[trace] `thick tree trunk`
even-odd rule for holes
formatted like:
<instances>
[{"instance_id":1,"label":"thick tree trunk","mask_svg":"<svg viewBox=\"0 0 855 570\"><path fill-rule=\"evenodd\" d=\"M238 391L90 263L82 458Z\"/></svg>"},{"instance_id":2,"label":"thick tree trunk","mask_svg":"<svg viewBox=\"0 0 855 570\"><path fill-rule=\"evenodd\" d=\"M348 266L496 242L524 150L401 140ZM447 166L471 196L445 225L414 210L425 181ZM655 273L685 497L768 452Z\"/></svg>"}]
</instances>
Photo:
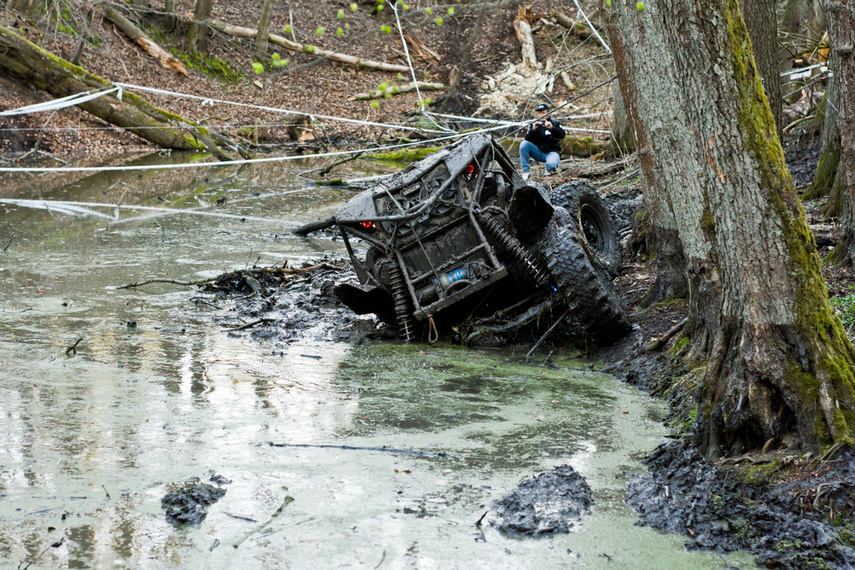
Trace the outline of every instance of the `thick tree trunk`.
<instances>
[{"instance_id":1,"label":"thick tree trunk","mask_svg":"<svg viewBox=\"0 0 855 570\"><path fill-rule=\"evenodd\" d=\"M196 0L196 4L191 23L187 35L188 52L195 57L203 56L207 56L207 34L208 26L207 24L212 12L213 0Z\"/></svg>"},{"instance_id":2,"label":"thick tree trunk","mask_svg":"<svg viewBox=\"0 0 855 570\"><path fill-rule=\"evenodd\" d=\"M702 167L700 160L686 153L686 148L692 144L693 137L688 119L680 104L682 90L673 77L663 72L676 64L662 37L654 34L633 34L631 39L625 37L619 11L608 10L612 15L608 27L622 98L633 133L644 184L643 188L652 244L657 264L657 281L643 300L644 307L671 297L686 298L688 291L686 256L680 236L680 231L667 190L671 185L695 189L690 180ZM710 245L703 243L703 233L688 242L698 249L690 253L696 258L707 259ZM698 208L693 217L698 220L704 203L699 192L693 199L687 197L687 203ZM681 231L697 231L697 226L690 224ZM672 93L667 97L661 97L661 93L670 89ZM650 58L649 53L656 53L658 57Z\"/></svg>"},{"instance_id":3,"label":"thick tree trunk","mask_svg":"<svg viewBox=\"0 0 855 570\"><path fill-rule=\"evenodd\" d=\"M840 195L842 199L843 219L843 229L840 241L831 256L832 260L848 266L855 265L855 2L851 0L826 0L825 4L831 53L831 62L834 73L833 78L837 99L837 124L839 147L839 158L835 180L832 190L832 196Z\"/></svg>"},{"instance_id":4,"label":"thick tree trunk","mask_svg":"<svg viewBox=\"0 0 855 570\"><path fill-rule=\"evenodd\" d=\"M740 0L742 11L751 41L754 57L775 122L779 139L782 134L782 93L778 62L778 50L776 4L776 0Z\"/></svg>"},{"instance_id":5,"label":"thick tree trunk","mask_svg":"<svg viewBox=\"0 0 855 570\"><path fill-rule=\"evenodd\" d=\"M271 22L273 5L273 0L264 0L262 11L259 21L257 33L253 49L253 56L256 61L263 63L266 59L269 40L269 30Z\"/></svg>"},{"instance_id":6,"label":"thick tree trunk","mask_svg":"<svg viewBox=\"0 0 855 570\"><path fill-rule=\"evenodd\" d=\"M122 102L112 96L106 96L82 103L78 107L114 125L122 128L161 147L184 150L206 148L221 158L227 158L210 140L205 130L195 126L178 116L154 107L140 97L130 93L124 93ZM28 41L12 30L0 26L0 69L58 98L91 90L103 89L111 86L110 82L64 60Z\"/></svg>"},{"instance_id":7,"label":"thick tree trunk","mask_svg":"<svg viewBox=\"0 0 855 570\"><path fill-rule=\"evenodd\" d=\"M810 35L818 39L822 36L826 27L826 21L824 12L821 6L820 0L787 0L785 11L782 23L782 31L791 34L800 34L806 32Z\"/></svg>"},{"instance_id":8,"label":"thick tree trunk","mask_svg":"<svg viewBox=\"0 0 855 570\"><path fill-rule=\"evenodd\" d=\"M651 0L640 9L635 2L612 0L608 14L613 47L627 106L638 119L636 135L645 179L662 193L647 197L672 210L687 259L690 291L690 330L693 355L708 357L699 420L701 449L710 457L743 452L791 436L811 450L835 441L850 442L855 419L855 351L829 304L814 241L785 164L774 121L761 84L737 0ZM672 171L675 178L662 177Z\"/></svg>"}]
</instances>

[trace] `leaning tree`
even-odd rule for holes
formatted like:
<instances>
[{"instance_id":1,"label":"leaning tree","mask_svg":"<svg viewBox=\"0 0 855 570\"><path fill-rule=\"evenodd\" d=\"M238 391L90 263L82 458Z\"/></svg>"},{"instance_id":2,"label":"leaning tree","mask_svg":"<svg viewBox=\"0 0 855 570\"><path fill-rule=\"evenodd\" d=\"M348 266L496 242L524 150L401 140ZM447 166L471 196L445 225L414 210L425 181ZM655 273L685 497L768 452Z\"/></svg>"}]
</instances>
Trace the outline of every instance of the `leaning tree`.
<instances>
[{"instance_id":1,"label":"leaning tree","mask_svg":"<svg viewBox=\"0 0 855 570\"><path fill-rule=\"evenodd\" d=\"M809 450L834 442L850 442L855 421L855 351L829 304L815 244L789 174L737 0L603 0L624 99L635 130L648 204L671 214L684 255L690 301L690 317L685 332L691 340L689 358L706 366L698 412L700 447L710 457L737 453L794 437Z\"/></svg>"}]
</instances>

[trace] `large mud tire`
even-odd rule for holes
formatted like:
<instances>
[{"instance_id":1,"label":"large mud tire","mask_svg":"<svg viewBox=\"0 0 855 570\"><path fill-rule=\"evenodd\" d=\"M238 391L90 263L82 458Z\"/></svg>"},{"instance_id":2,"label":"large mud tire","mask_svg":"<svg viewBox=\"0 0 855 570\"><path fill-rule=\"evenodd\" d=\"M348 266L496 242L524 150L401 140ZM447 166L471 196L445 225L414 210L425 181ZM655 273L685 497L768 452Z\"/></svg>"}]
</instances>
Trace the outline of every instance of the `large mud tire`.
<instances>
[{"instance_id":1,"label":"large mud tire","mask_svg":"<svg viewBox=\"0 0 855 570\"><path fill-rule=\"evenodd\" d=\"M593 263L607 273L613 280L622 270L622 252L618 232L613 218L594 187L582 180L577 180L555 187L550 193L550 199L553 205L563 207L574 216L583 236L586 250Z\"/></svg>"},{"instance_id":2,"label":"large mud tire","mask_svg":"<svg viewBox=\"0 0 855 570\"><path fill-rule=\"evenodd\" d=\"M619 298L608 276L600 269L593 265L583 245L583 238L570 222L572 216L561 208L556 208L555 216L544 231L539 245L542 258L550 274L560 302L570 310L570 314L593 340L602 345L612 344L632 330L627 310Z\"/></svg>"}]
</instances>

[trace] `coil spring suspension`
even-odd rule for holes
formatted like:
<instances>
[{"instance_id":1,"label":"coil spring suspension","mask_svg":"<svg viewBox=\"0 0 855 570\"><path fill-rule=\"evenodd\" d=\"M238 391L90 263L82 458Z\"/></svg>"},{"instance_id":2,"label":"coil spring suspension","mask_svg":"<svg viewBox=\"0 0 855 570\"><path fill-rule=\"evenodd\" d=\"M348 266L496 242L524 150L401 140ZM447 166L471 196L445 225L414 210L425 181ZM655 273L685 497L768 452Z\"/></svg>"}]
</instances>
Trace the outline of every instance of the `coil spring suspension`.
<instances>
[{"instance_id":1,"label":"coil spring suspension","mask_svg":"<svg viewBox=\"0 0 855 570\"><path fill-rule=\"evenodd\" d=\"M495 215L480 215L479 220L490 235L494 238L501 249L507 254L511 256L525 268L534 280L538 287L546 285L549 280L549 274L540 262L535 258L526 252L519 240L511 234L497 218Z\"/></svg>"},{"instance_id":2,"label":"coil spring suspension","mask_svg":"<svg viewBox=\"0 0 855 570\"><path fill-rule=\"evenodd\" d=\"M409 300L409 294L407 290L402 271L398 264L393 262L390 267L391 288L396 316L399 327L399 334L405 341L410 342L416 339L414 331L415 325L413 320L411 306Z\"/></svg>"}]
</instances>

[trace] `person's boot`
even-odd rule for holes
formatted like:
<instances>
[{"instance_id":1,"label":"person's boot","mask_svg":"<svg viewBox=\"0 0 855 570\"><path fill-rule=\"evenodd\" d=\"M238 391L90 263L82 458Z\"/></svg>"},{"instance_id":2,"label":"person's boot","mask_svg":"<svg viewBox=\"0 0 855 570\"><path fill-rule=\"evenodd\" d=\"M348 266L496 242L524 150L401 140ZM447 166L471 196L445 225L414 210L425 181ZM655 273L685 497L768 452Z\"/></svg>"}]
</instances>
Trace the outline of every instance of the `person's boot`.
<instances>
[{"instance_id":1,"label":"person's boot","mask_svg":"<svg viewBox=\"0 0 855 570\"><path fill-rule=\"evenodd\" d=\"M529 172L524 172L523 171L522 176L523 181L528 181L530 178L531 177L531 173Z\"/></svg>"}]
</instances>

